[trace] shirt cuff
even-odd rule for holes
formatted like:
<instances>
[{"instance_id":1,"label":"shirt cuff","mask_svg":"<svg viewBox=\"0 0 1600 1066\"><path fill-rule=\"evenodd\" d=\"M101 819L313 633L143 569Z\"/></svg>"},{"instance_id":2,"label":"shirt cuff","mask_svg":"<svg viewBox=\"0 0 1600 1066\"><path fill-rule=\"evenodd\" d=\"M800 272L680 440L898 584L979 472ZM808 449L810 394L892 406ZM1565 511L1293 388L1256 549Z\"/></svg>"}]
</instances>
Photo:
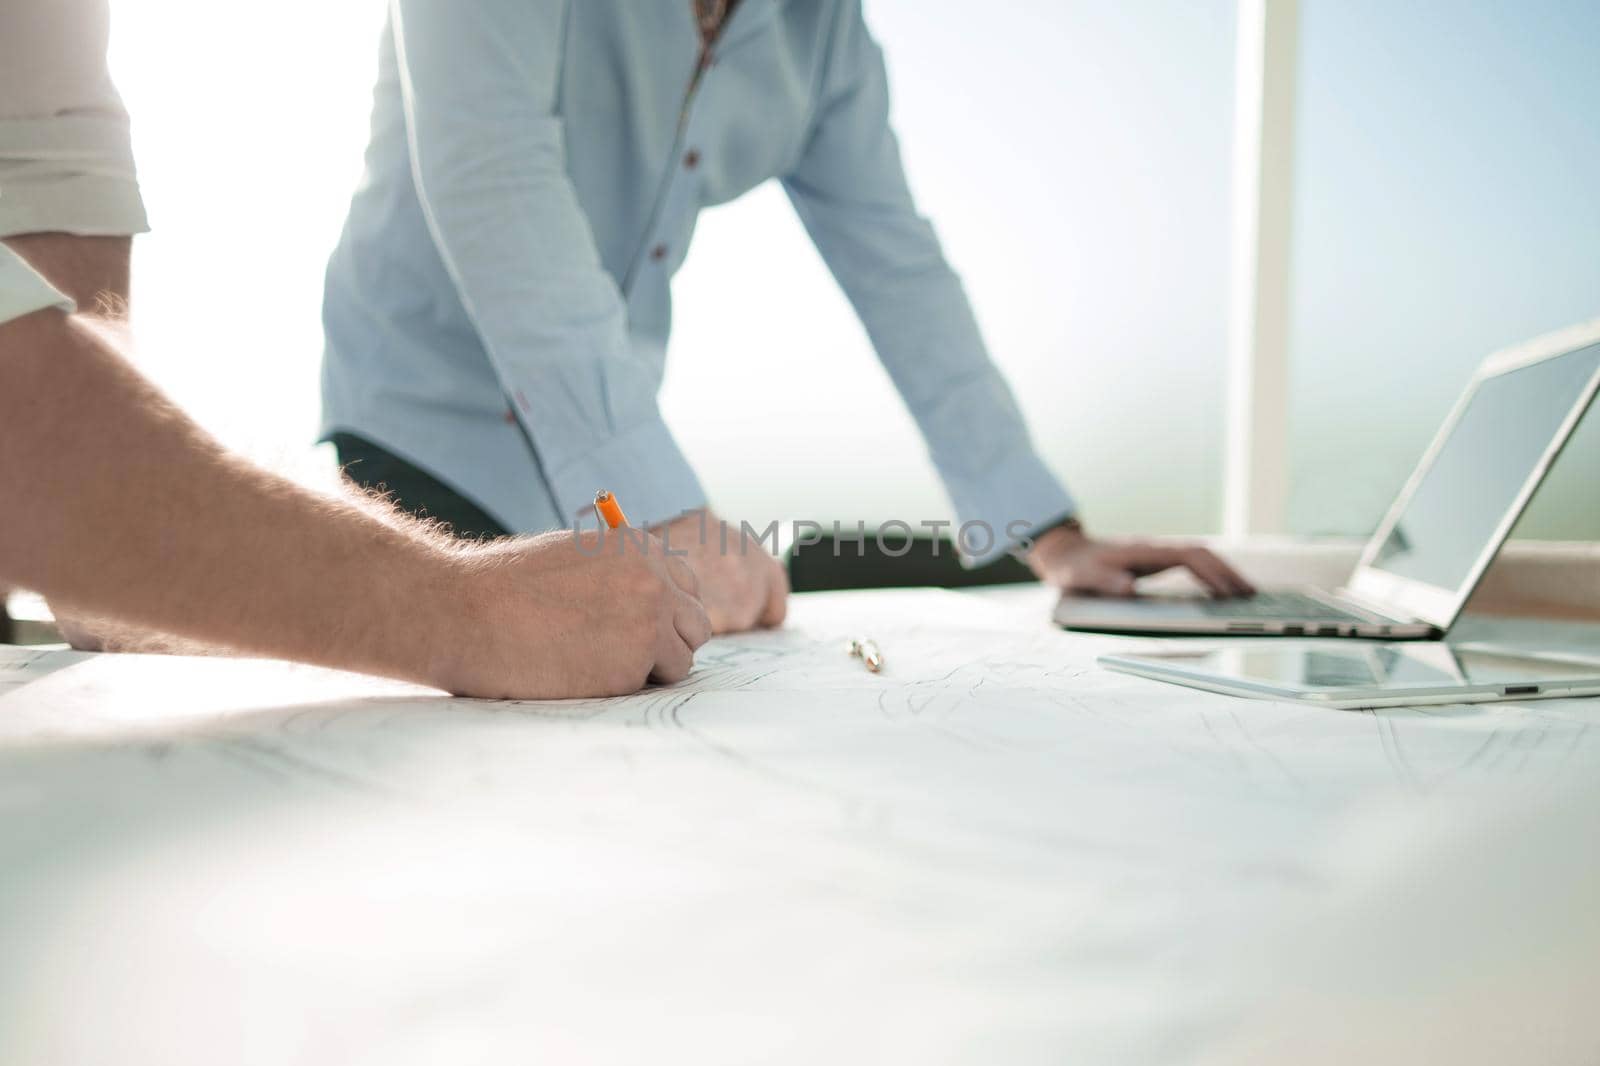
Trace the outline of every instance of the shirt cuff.
<instances>
[{"instance_id":1,"label":"shirt cuff","mask_svg":"<svg viewBox=\"0 0 1600 1066\"><path fill-rule=\"evenodd\" d=\"M595 493L602 489L613 492L632 526L643 528L663 523L706 504L706 497L700 482L663 421L658 417L610 440L548 476L558 509L565 523L575 528L593 503Z\"/></svg>"},{"instance_id":2,"label":"shirt cuff","mask_svg":"<svg viewBox=\"0 0 1600 1066\"><path fill-rule=\"evenodd\" d=\"M0 246L0 324L33 312L49 308L57 308L69 313L75 310L74 302L58 291L18 256L7 248Z\"/></svg>"},{"instance_id":3,"label":"shirt cuff","mask_svg":"<svg viewBox=\"0 0 1600 1066\"><path fill-rule=\"evenodd\" d=\"M1015 549L1030 535L1076 514L1076 504L1034 451L1030 449L1010 453L986 470L976 473L949 473L944 480L961 524L954 537L963 565L972 568L993 562Z\"/></svg>"},{"instance_id":4,"label":"shirt cuff","mask_svg":"<svg viewBox=\"0 0 1600 1066\"><path fill-rule=\"evenodd\" d=\"M149 230L136 176L127 120L124 116L85 114L32 119L0 120L0 237L42 232L62 232L84 236L129 236Z\"/></svg>"}]
</instances>

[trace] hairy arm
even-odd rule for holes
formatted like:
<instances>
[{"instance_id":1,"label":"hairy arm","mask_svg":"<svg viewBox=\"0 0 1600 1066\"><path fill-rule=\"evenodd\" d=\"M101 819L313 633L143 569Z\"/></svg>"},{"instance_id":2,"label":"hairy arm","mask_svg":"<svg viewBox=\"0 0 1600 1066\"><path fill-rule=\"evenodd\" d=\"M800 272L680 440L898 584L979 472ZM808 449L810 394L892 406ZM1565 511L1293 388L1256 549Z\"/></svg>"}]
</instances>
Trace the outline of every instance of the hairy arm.
<instances>
[{"instance_id":1,"label":"hairy arm","mask_svg":"<svg viewBox=\"0 0 1600 1066\"><path fill-rule=\"evenodd\" d=\"M83 308L105 319L125 319L130 292L131 236L85 236L63 232L35 232L13 235L2 240L57 289ZM104 619L74 618L53 607L60 631L76 649L182 652L200 653L208 649L175 638L116 624ZM0 583L0 618L3 618L7 588Z\"/></svg>"},{"instance_id":2,"label":"hairy arm","mask_svg":"<svg viewBox=\"0 0 1600 1066\"><path fill-rule=\"evenodd\" d=\"M40 592L73 615L98 616L246 651L430 681L426 627L383 624L423 602L435 607L446 598L432 593L448 580L452 554L447 547L337 500L322 498L229 454L128 366L87 321L49 309L0 325L0 456L0 580Z\"/></svg>"},{"instance_id":3,"label":"hairy arm","mask_svg":"<svg viewBox=\"0 0 1600 1066\"><path fill-rule=\"evenodd\" d=\"M0 328L0 579L38 591L79 617L89 616L244 651L428 683L465 696L562 698L630 693L652 678L670 683L684 677L711 629L690 569L649 536L559 533L472 546L440 536L370 500L359 504L316 495L228 453L124 362L93 320L52 309L25 313Z\"/></svg>"},{"instance_id":4,"label":"hairy arm","mask_svg":"<svg viewBox=\"0 0 1600 1066\"><path fill-rule=\"evenodd\" d=\"M3 241L57 289L75 301L80 309L105 317L125 316L130 292L131 236L83 236L67 233L49 232L24 234L7 238Z\"/></svg>"},{"instance_id":5,"label":"hairy arm","mask_svg":"<svg viewBox=\"0 0 1600 1066\"><path fill-rule=\"evenodd\" d=\"M81 324L121 321L128 314L130 290L131 237L89 236L62 232L28 233L6 238L4 242L53 286L90 314L75 319ZM104 612L89 614L56 598L51 605L61 634L77 649L172 654L212 654L229 652L227 647L129 623ZM379 504L370 508L375 515L386 516L388 509Z\"/></svg>"}]
</instances>

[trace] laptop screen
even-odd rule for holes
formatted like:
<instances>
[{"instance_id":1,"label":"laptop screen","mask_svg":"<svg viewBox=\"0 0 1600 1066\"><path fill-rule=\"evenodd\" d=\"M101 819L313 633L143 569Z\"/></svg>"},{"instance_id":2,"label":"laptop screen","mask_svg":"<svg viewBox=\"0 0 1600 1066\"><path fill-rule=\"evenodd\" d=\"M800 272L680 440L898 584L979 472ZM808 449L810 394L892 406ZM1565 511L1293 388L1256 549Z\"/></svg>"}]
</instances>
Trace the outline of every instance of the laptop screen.
<instances>
[{"instance_id":1,"label":"laptop screen","mask_svg":"<svg viewBox=\"0 0 1600 1066\"><path fill-rule=\"evenodd\" d=\"M1600 343L1483 379L1414 491L1370 565L1400 576L1441 588L1457 589L1470 577L1475 563L1485 550L1600 365Z\"/></svg>"}]
</instances>

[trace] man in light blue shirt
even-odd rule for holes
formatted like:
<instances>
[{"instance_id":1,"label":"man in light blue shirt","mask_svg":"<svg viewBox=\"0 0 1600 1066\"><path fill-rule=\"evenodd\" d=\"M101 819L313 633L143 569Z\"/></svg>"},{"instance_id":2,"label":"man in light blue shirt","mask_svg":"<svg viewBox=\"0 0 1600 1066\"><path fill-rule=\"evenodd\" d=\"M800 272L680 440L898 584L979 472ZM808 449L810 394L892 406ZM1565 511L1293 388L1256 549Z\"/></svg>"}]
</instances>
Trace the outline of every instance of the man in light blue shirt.
<instances>
[{"instance_id":1,"label":"man in light blue shirt","mask_svg":"<svg viewBox=\"0 0 1600 1066\"><path fill-rule=\"evenodd\" d=\"M964 292L910 194L890 121L885 63L853 0L585 0L394 0L382 50L366 173L328 270L325 304L324 425L357 479L407 483L399 502L452 520L466 534L572 526L599 486L616 490L638 523L667 529L707 504L704 492L656 407L670 325L670 278L684 259L698 212L779 178L920 427L961 522L985 526L970 562L984 562L1022 545L1039 576L1065 587L1123 594L1138 574L1186 564L1221 595L1248 589L1222 561L1199 549L1106 544L1088 539L1072 519L1077 508L1035 452L1009 388L989 358ZM720 552L696 538L671 538L688 548L719 631L782 619L783 579L764 553Z\"/></svg>"}]
</instances>

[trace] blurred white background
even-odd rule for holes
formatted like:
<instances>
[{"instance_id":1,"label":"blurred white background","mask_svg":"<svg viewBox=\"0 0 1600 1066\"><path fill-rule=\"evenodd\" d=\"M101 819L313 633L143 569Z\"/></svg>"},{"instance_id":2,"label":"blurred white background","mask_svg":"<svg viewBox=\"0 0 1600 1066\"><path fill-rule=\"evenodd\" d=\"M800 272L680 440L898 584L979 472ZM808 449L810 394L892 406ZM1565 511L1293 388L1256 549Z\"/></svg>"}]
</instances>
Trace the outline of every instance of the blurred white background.
<instances>
[{"instance_id":1,"label":"blurred white background","mask_svg":"<svg viewBox=\"0 0 1600 1066\"><path fill-rule=\"evenodd\" d=\"M984 6L945 0L867 0L868 17L888 52L898 125L913 183L971 294L997 360L1012 378L1041 448L1101 530L1205 533L1219 526L1234 12L1228 0L1023 0ZM1297 532L1364 533L1376 519L1473 362L1490 348L1600 311L1599 77L1582 45L1600 38L1600 4L1464 0L1397 12L1389 5L1306 0L1303 24L1294 343L1293 522ZM331 479L331 451L311 447L317 425L321 273L359 173L382 1L256 5L178 0L118 0L112 69L134 118L135 146L154 230L136 244L135 310L144 366L231 445L309 480ZM676 327L663 406L718 506L734 516L830 519L943 518L948 510L915 432L852 315L775 186L705 215L677 287ZM1558 535L1600 537L1592 487L1546 523ZM1581 452L1600 455L1592 426Z\"/></svg>"}]
</instances>

